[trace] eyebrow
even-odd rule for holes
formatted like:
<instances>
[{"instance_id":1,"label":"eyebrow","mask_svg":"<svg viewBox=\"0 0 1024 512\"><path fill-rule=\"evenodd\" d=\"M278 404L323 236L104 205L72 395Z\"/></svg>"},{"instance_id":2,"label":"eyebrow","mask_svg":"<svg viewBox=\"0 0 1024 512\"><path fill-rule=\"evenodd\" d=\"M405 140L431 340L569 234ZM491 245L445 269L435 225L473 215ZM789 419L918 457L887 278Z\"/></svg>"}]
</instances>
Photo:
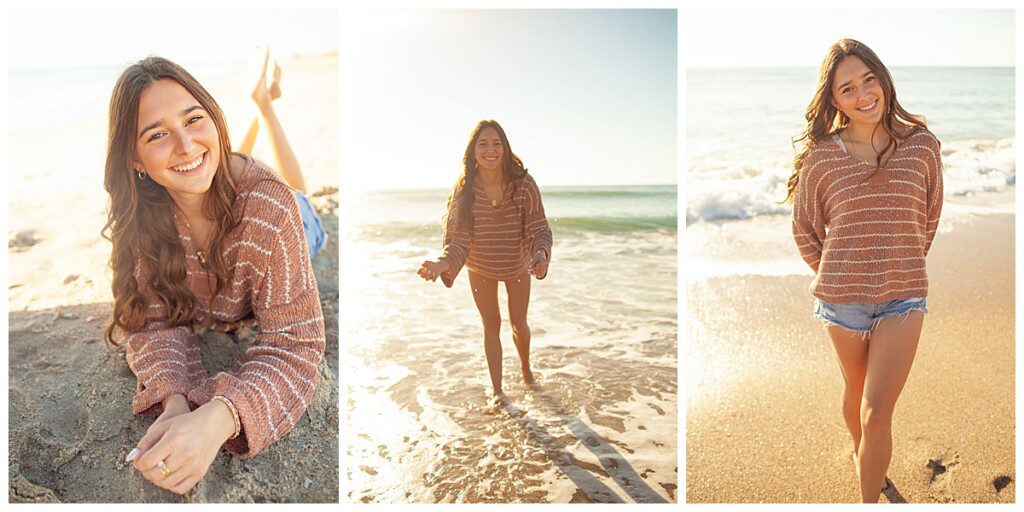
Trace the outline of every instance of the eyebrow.
<instances>
[{"instance_id":1,"label":"eyebrow","mask_svg":"<svg viewBox=\"0 0 1024 512\"><path fill-rule=\"evenodd\" d=\"M852 80L845 82L837 86L837 89L841 89L852 82ZM860 77L862 78L870 74L871 74L875 73L869 69L868 71L861 75Z\"/></svg>"},{"instance_id":2,"label":"eyebrow","mask_svg":"<svg viewBox=\"0 0 1024 512\"><path fill-rule=\"evenodd\" d=\"M139 137L140 139L149 131L159 126L164 121L161 119L146 126L140 133ZM193 111L198 109L202 109L203 107L199 105L193 105L188 107L181 111L180 116L184 116Z\"/></svg>"}]
</instances>

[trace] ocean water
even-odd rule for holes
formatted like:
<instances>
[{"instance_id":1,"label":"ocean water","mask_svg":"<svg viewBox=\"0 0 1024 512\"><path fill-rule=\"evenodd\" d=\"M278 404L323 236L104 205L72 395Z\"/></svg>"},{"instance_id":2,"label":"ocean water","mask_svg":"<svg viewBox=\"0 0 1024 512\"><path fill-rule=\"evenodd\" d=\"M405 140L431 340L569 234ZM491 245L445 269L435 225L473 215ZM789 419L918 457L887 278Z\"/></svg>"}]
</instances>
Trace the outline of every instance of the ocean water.
<instances>
[{"instance_id":1,"label":"ocean water","mask_svg":"<svg viewBox=\"0 0 1024 512\"><path fill-rule=\"evenodd\" d=\"M533 335L531 357L539 387L524 387L508 323L503 322L504 388L511 402L492 403L479 319L464 270L451 290L415 275L422 261L439 256L445 190L365 193L350 206L352 227L342 234L349 260L362 268L343 274L343 338L350 341L341 360L347 416L342 434L351 502L469 502L670 501L676 500L677 322L677 197L675 185L637 187L542 187L545 209L555 237L549 276L532 284L529 321ZM504 289L498 289L503 318L507 318Z\"/></svg>"},{"instance_id":2,"label":"ocean water","mask_svg":"<svg viewBox=\"0 0 1024 512\"><path fill-rule=\"evenodd\" d=\"M11 120L9 130L14 133L59 125L97 117L106 118L111 92L119 76L130 63L126 61L123 65L91 67L66 67L35 69L13 69L9 71L9 100ZM213 82L247 73L247 62L238 59L195 63L179 62L208 89Z\"/></svg>"},{"instance_id":3,"label":"ocean water","mask_svg":"<svg viewBox=\"0 0 1024 512\"><path fill-rule=\"evenodd\" d=\"M791 140L804 128L804 111L813 94L817 70L810 68L770 68L766 69L691 69L687 71L687 223L748 218L760 215L789 214L790 208L776 203L784 198L793 152ZM1001 191L1015 184L1014 129L1014 68L892 68L899 103L910 112L925 116L929 127L942 143L942 156L945 169L945 193L949 196Z\"/></svg>"}]
</instances>

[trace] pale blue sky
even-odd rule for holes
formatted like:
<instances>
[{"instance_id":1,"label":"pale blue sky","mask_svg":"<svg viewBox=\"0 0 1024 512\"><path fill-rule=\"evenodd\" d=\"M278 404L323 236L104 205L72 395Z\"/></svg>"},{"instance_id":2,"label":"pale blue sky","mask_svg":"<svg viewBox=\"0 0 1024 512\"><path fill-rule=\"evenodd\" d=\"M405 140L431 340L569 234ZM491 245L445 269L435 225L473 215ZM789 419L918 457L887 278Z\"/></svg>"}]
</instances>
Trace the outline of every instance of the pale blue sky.
<instances>
[{"instance_id":1,"label":"pale blue sky","mask_svg":"<svg viewBox=\"0 0 1024 512\"><path fill-rule=\"evenodd\" d=\"M9 67L17 69L72 67L119 66L135 61L148 54L157 54L183 64L230 60L246 60L257 43L268 43L278 55L313 54L338 51L338 12L333 10L136 10L123 9L58 10L17 10L9 12Z\"/></svg>"},{"instance_id":2,"label":"pale blue sky","mask_svg":"<svg viewBox=\"0 0 1024 512\"><path fill-rule=\"evenodd\" d=\"M959 9L869 10L802 9L798 10L730 10L686 11L681 20L682 49L687 67L739 67L818 66L832 43L843 37L854 38L870 46L889 67L902 66L1015 66L1014 10L963 10Z\"/></svg>"},{"instance_id":3,"label":"pale blue sky","mask_svg":"<svg viewBox=\"0 0 1024 512\"><path fill-rule=\"evenodd\" d=\"M512 147L542 185L643 184L676 182L677 47L675 11L604 10L360 11L342 19L341 70L344 99L342 126L354 132L344 139L359 142L341 147L346 176L358 189L450 187L460 172L462 156L472 127L481 119L496 118L506 130Z\"/></svg>"}]
</instances>

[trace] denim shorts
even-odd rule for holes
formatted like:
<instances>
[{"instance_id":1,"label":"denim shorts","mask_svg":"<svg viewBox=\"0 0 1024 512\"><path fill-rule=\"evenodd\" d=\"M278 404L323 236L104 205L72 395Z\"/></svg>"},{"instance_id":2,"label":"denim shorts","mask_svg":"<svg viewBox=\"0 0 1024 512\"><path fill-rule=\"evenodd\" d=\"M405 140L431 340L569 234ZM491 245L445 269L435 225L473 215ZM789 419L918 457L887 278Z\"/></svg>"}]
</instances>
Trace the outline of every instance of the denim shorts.
<instances>
[{"instance_id":1,"label":"denim shorts","mask_svg":"<svg viewBox=\"0 0 1024 512\"><path fill-rule=\"evenodd\" d=\"M311 259L322 249L326 242L327 236L323 228L320 220L316 214L312 205L309 200L300 191L295 191L296 197L307 244L309 255Z\"/></svg>"},{"instance_id":2,"label":"denim shorts","mask_svg":"<svg viewBox=\"0 0 1024 512\"><path fill-rule=\"evenodd\" d=\"M814 316L823 321L828 325L835 325L851 331L867 333L871 331L879 320L887 317L904 315L912 311L921 311L927 313L926 304L926 298L918 298L900 299L878 304L856 303L831 303L815 299Z\"/></svg>"}]
</instances>

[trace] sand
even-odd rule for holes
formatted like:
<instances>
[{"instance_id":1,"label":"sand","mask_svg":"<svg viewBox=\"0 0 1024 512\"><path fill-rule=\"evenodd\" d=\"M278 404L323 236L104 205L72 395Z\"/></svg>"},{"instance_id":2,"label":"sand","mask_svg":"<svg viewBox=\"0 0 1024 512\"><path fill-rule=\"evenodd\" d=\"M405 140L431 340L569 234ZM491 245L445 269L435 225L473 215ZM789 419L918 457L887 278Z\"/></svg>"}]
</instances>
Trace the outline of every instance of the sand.
<instances>
[{"instance_id":1,"label":"sand","mask_svg":"<svg viewBox=\"0 0 1024 512\"><path fill-rule=\"evenodd\" d=\"M687 502L856 502L860 498L850 454L853 446L839 410L842 380L835 354L818 320L811 318L810 275L796 256L788 237L788 218L772 217L722 225L694 225L688 235L697 271L687 285L689 310L687 358ZM1001 195L947 202L942 228L929 255L929 310L913 370L895 411L893 459L888 474L894 486L879 499L883 502L1014 502L1015 490L1014 427L1014 221L1011 191ZM721 259L726 265L714 271L699 263Z\"/></svg>"},{"instance_id":2,"label":"sand","mask_svg":"<svg viewBox=\"0 0 1024 512\"><path fill-rule=\"evenodd\" d=\"M675 229L647 233L570 235L556 230L554 255L549 276L532 284L529 319L532 332L531 361L539 386L525 387L507 321L503 326L505 403L492 403L479 315L473 303L465 270L451 289L421 280L414 272L423 259L440 248L440 229L435 225L424 226L422 237L378 241L373 231L345 239L346 255L368 266L347 280L343 290L345 339L352 340L342 362L344 410L342 467L347 489L342 500L358 503L664 503L678 500L677 424L678 420L676 272L677 239ZM646 271L655 278L617 285L641 253ZM505 317L505 293L502 287L498 296Z\"/></svg>"},{"instance_id":3,"label":"sand","mask_svg":"<svg viewBox=\"0 0 1024 512\"><path fill-rule=\"evenodd\" d=\"M9 228L10 441L9 500L13 502L336 502L338 498L338 321L337 56L292 58L282 62L284 96L274 104L304 171L312 201L329 235L328 247L313 260L327 329L327 348L318 387L311 404L295 429L254 458L243 461L221 452L203 481L183 497L153 486L122 460L154 420L150 417L133 417L129 404L136 382L124 359L124 350L107 351L101 338L110 311L109 243L98 236L105 219L106 194L101 188L107 119L102 114L10 135ZM203 358L208 372L226 369L246 347L253 333L235 335L204 334ZM252 118L242 94L245 76L203 84L220 100L234 134Z\"/></svg>"}]
</instances>

